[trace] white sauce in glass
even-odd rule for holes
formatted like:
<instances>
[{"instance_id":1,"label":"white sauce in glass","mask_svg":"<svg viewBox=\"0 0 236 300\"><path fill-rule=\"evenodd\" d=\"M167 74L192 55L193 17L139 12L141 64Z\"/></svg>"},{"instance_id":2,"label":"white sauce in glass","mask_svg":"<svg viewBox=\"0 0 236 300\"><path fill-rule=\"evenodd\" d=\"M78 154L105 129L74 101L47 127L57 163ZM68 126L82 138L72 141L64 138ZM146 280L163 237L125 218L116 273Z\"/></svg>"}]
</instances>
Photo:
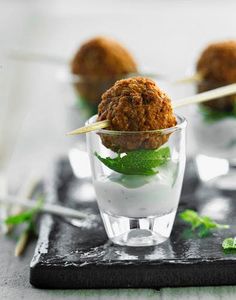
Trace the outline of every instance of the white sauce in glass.
<instances>
[{"instance_id":1,"label":"white sauce in glass","mask_svg":"<svg viewBox=\"0 0 236 300\"><path fill-rule=\"evenodd\" d=\"M122 175L114 172L108 177L101 177L94 181L95 189L99 206L102 210L113 215L134 218L142 218L154 216L160 216L176 210L178 205L182 184L184 170L179 169L180 174L178 174L178 163L170 162L166 165L159 168L159 174L152 176L128 175Z\"/></svg>"}]
</instances>

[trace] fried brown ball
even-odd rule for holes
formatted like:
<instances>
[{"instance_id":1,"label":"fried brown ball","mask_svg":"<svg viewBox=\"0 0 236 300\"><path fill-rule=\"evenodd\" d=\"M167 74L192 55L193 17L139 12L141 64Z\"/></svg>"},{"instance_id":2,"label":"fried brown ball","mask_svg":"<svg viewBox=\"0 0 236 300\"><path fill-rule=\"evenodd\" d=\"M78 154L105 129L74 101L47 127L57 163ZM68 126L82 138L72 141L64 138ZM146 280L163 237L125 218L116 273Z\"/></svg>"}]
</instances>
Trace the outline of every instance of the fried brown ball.
<instances>
[{"instance_id":1,"label":"fried brown ball","mask_svg":"<svg viewBox=\"0 0 236 300\"><path fill-rule=\"evenodd\" d=\"M205 80L210 80L222 83L230 84L236 82L236 41L231 40L229 41L221 42L212 44L207 47L203 52L200 57L197 63L197 71L202 75Z\"/></svg>"},{"instance_id":2,"label":"fried brown ball","mask_svg":"<svg viewBox=\"0 0 236 300\"><path fill-rule=\"evenodd\" d=\"M236 41L231 40L229 41L221 42L212 44L207 47L202 53L197 63L197 71L202 77L202 81L198 85L198 91L201 92L209 90L232 83L236 83ZM213 101L209 101L204 103L203 105L217 111L233 111L236 100L235 94L234 96L225 97L217 99Z\"/></svg>"},{"instance_id":3,"label":"fried brown ball","mask_svg":"<svg viewBox=\"0 0 236 300\"><path fill-rule=\"evenodd\" d=\"M149 132L145 133L144 132L140 133L138 131L146 131L169 128L175 126L177 122L173 111L170 98L158 87L156 86L155 82L149 79L140 77L118 80L111 88L102 95L102 100L98 108L98 121L106 120L110 120L110 126L106 129L118 131L125 131L132 132L129 134L119 134L113 135L101 133L102 143L108 148L116 152L126 152L139 149L156 149L168 141L169 134L153 133ZM138 133L131 133L136 130Z\"/></svg>"},{"instance_id":4,"label":"fried brown ball","mask_svg":"<svg viewBox=\"0 0 236 300\"><path fill-rule=\"evenodd\" d=\"M71 72L76 75L80 76L81 80L75 84L76 88L81 96L88 102L96 105L100 102L102 94L113 85L115 81L124 77L128 74L137 72L137 66L133 57L124 47L114 40L103 37L96 37L84 43L74 57L71 63Z\"/></svg>"},{"instance_id":5,"label":"fried brown ball","mask_svg":"<svg viewBox=\"0 0 236 300\"><path fill-rule=\"evenodd\" d=\"M236 95L231 95L233 96L228 96L217 98L218 99L208 101L201 103L201 105L211 109L212 110L220 112L231 112L233 111L236 104ZM199 93L214 89L226 85L224 84L212 81L208 81L204 80L198 83L198 91Z\"/></svg>"}]
</instances>

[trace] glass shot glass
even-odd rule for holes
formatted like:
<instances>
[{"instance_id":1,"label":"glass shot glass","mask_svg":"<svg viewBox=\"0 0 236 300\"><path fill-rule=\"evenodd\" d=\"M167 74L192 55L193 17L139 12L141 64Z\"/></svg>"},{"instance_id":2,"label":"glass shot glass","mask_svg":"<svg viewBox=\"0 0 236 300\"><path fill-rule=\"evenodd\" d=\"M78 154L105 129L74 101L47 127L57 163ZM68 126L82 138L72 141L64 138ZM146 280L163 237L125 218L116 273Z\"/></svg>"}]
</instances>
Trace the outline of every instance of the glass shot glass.
<instances>
[{"instance_id":1,"label":"glass shot glass","mask_svg":"<svg viewBox=\"0 0 236 300\"><path fill-rule=\"evenodd\" d=\"M100 130L87 133L87 145L91 166L93 182L99 208L108 237L113 243L125 246L151 246L159 244L167 240L171 233L179 201L183 180L186 159L185 142L186 121L183 117L177 116L177 125L171 128L149 131L138 131L134 132L122 131ZM97 116L93 116L86 122L89 124L96 122Z\"/></svg>"},{"instance_id":2,"label":"glass shot glass","mask_svg":"<svg viewBox=\"0 0 236 300\"><path fill-rule=\"evenodd\" d=\"M215 99L202 104L197 107L192 119L193 130L193 134L195 138L196 147L198 150L196 157L196 163L199 176L202 181L215 187L222 189L236 190L236 174L235 170L236 160L236 95L232 95ZM198 84L197 88L198 92L202 92L216 88L225 85L208 80L204 80Z\"/></svg>"}]
</instances>

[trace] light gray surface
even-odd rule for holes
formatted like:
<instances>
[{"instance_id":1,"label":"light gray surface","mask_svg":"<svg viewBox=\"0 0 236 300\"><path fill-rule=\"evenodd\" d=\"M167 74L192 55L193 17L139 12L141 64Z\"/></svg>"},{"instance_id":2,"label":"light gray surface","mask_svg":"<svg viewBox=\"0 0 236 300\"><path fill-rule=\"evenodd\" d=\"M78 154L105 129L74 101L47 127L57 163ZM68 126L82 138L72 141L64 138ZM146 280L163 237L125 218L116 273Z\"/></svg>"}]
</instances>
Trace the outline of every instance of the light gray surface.
<instances>
[{"instance_id":1,"label":"light gray surface","mask_svg":"<svg viewBox=\"0 0 236 300\"><path fill-rule=\"evenodd\" d=\"M74 141L65 138L64 133L68 130L74 128L75 124L72 118L74 112L70 105L74 100L74 95L72 90L68 85L60 83L56 78L56 74L62 69L58 66L45 64L14 62L4 59L4 53L11 49L18 49L61 56L66 58L70 58L81 42L88 37L98 34L103 34L115 37L126 45L134 54L141 66L149 67L172 78L184 75L191 68L199 52L209 41L235 37L236 27L236 2L232 0L225 1L215 0L184 1L158 0L122 0L118 1L104 0L83 1L75 0L43 0L39 1L17 0L0 0L0 111L5 103L11 103L12 107L10 117L4 120L4 125L8 127L8 135L12 127L16 146L7 172L11 180L11 189L16 190L22 183L27 174L32 173L46 175L48 166L54 157L66 151ZM29 263L33 254L34 244L32 244L23 258L18 259L13 256L14 242L1 236L0 241L0 299L14 300L21 299L135 299L236 299L236 287L193 288L183 289L163 289L159 292L147 290L137 291L49 291L33 289L29 283ZM23 108L23 121L14 126L13 111L19 112L19 107ZM180 88L170 89L170 94L175 98L189 92ZM192 141L190 132L189 137L189 153L195 150L191 149ZM185 114L191 121L191 110L185 110Z\"/></svg>"}]
</instances>

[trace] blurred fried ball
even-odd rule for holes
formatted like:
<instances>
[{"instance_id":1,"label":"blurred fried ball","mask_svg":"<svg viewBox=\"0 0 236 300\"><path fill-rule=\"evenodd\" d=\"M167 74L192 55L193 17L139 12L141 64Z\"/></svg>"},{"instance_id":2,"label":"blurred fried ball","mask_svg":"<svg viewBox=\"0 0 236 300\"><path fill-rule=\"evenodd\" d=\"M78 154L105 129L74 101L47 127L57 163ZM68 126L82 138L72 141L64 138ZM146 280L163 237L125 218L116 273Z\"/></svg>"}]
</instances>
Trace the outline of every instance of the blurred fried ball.
<instances>
[{"instance_id":1,"label":"blurred fried ball","mask_svg":"<svg viewBox=\"0 0 236 300\"><path fill-rule=\"evenodd\" d=\"M128 74L137 72L137 66L135 61L131 54L119 43L112 39L104 37L95 37L82 45L74 57L71 63L71 73L78 76L78 81L74 84L79 94L87 101L91 104L97 106L101 99L101 95L109 88L113 85L115 81L124 77Z\"/></svg>"},{"instance_id":2,"label":"blurred fried ball","mask_svg":"<svg viewBox=\"0 0 236 300\"><path fill-rule=\"evenodd\" d=\"M198 86L198 91L202 92L233 83L236 83L236 41L232 40L221 42L211 44L203 51L198 61L196 66L197 72L201 75L202 79ZM231 96L220 98L213 101L209 101L202 104L214 110L221 111L233 111L236 101L236 95Z\"/></svg>"}]
</instances>

